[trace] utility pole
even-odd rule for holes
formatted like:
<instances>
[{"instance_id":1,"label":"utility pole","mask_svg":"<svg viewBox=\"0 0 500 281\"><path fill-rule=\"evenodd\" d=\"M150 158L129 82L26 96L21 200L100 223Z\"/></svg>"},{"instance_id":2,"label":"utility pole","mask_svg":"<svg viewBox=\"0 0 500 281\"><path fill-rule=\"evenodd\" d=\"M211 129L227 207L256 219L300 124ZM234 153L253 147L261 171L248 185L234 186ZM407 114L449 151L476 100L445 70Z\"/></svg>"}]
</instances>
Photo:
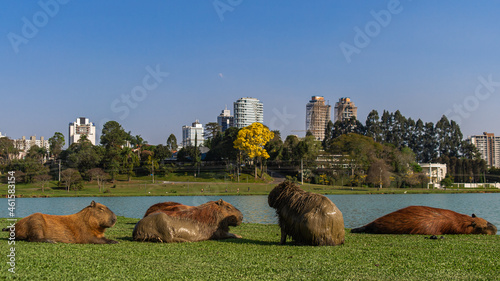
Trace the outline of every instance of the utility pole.
<instances>
[{"instance_id":1,"label":"utility pole","mask_svg":"<svg viewBox=\"0 0 500 281\"><path fill-rule=\"evenodd\" d=\"M303 158L301 158L301 183L303 186Z\"/></svg>"},{"instance_id":2,"label":"utility pole","mask_svg":"<svg viewBox=\"0 0 500 281\"><path fill-rule=\"evenodd\" d=\"M61 171L61 159L59 159L59 163L58 168L59 168L58 179L59 183L61 181L60 177Z\"/></svg>"},{"instance_id":3,"label":"utility pole","mask_svg":"<svg viewBox=\"0 0 500 281\"><path fill-rule=\"evenodd\" d=\"M382 170L380 166L380 175L379 184L379 188L382 188Z\"/></svg>"},{"instance_id":4,"label":"utility pole","mask_svg":"<svg viewBox=\"0 0 500 281\"><path fill-rule=\"evenodd\" d=\"M154 161L151 157L152 171L152 183L154 183Z\"/></svg>"}]
</instances>

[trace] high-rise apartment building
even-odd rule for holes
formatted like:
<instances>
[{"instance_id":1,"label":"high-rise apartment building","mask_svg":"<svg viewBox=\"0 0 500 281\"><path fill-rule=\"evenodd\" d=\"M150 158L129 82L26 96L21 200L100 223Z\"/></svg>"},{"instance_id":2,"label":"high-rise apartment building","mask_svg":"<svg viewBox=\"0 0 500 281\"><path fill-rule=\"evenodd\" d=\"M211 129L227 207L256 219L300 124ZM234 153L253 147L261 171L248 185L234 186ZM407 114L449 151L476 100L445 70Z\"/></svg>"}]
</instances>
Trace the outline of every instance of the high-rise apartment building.
<instances>
[{"instance_id":1,"label":"high-rise apartment building","mask_svg":"<svg viewBox=\"0 0 500 281\"><path fill-rule=\"evenodd\" d=\"M76 119L76 122L69 123L69 145L78 142L83 135L86 135L88 140L94 145L96 145L96 128L94 124L90 122L88 118L82 117Z\"/></svg>"},{"instance_id":2,"label":"high-rise apartment building","mask_svg":"<svg viewBox=\"0 0 500 281\"><path fill-rule=\"evenodd\" d=\"M348 120L353 117L357 118L357 108L354 104L350 99L351 98L344 97L339 99L339 101L335 104L334 113L334 122Z\"/></svg>"},{"instance_id":3,"label":"high-rise apartment building","mask_svg":"<svg viewBox=\"0 0 500 281\"><path fill-rule=\"evenodd\" d=\"M325 130L328 123L331 119L331 106L325 103L324 97L320 96L312 96L311 100L307 103L306 108L306 131L311 132L316 139L322 141L325 136Z\"/></svg>"},{"instance_id":4,"label":"high-rise apartment building","mask_svg":"<svg viewBox=\"0 0 500 281\"><path fill-rule=\"evenodd\" d=\"M227 129L234 126L234 117L230 114L230 110L227 109L227 105L224 111L223 109L221 113L217 118L217 122L221 129L221 132L223 132Z\"/></svg>"},{"instance_id":5,"label":"high-rise apartment building","mask_svg":"<svg viewBox=\"0 0 500 281\"><path fill-rule=\"evenodd\" d=\"M255 98L245 97L246 98L241 98L234 102L234 126L238 128L243 128L252 124L256 122L263 123L263 103L259 101L259 100Z\"/></svg>"},{"instance_id":6,"label":"high-rise apartment building","mask_svg":"<svg viewBox=\"0 0 500 281\"><path fill-rule=\"evenodd\" d=\"M466 141L475 145L481 154L481 158L486 161L488 166L491 167L500 168L500 136L496 136L492 133L483 132L483 135L477 135L468 137Z\"/></svg>"},{"instance_id":7,"label":"high-rise apartment building","mask_svg":"<svg viewBox=\"0 0 500 281\"><path fill-rule=\"evenodd\" d=\"M188 126L186 125L182 127L182 143L183 147L194 146L198 146L198 147L202 145L204 141L204 137L203 136L204 130L202 124L197 120L191 125L193 126Z\"/></svg>"}]
</instances>

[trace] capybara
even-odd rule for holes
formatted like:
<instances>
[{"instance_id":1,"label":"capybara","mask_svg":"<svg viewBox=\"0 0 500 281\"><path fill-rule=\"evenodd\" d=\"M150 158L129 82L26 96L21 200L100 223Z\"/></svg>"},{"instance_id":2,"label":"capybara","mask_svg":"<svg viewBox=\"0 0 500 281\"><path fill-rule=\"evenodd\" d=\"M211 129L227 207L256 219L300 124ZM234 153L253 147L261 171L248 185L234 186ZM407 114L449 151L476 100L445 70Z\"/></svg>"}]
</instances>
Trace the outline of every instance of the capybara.
<instances>
[{"instance_id":1,"label":"capybara","mask_svg":"<svg viewBox=\"0 0 500 281\"><path fill-rule=\"evenodd\" d=\"M268 197L268 203L270 207L275 208L278 218L281 231L281 237L280 244L285 244L287 236L291 236L293 240L300 244L317 246L330 245L340 245L344 243L345 233L343 215L333 202L326 197L322 195L304 191L297 185L290 181L285 181L274 188L270 193Z\"/></svg>"},{"instance_id":2,"label":"capybara","mask_svg":"<svg viewBox=\"0 0 500 281\"><path fill-rule=\"evenodd\" d=\"M455 234L486 234L495 235L497 231L496 227L487 221L474 215L470 216L462 214L449 210L423 206L409 206L381 217L361 227L352 229L352 233L394 234L415 234L432 235Z\"/></svg>"},{"instance_id":3,"label":"capybara","mask_svg":"<svg viewBox=\"0 0 500 281\"><path fill-rule=\"evenodd\" d=\"M136 225L133 231L133 239L137 241L166 242L166 243L177 242L191 242L207 240L216 240L230 238L241 238L241 236L235 234L229 233L229 226L237 226L241 224L243 216L239 210L230 204L222 200L208 202L202 205L180 210L173 215L168 215L164 212L158 211L150 214L139 221Z\"/></svg>"},{"instance_id":4,"label":"capybara","mask_svg":"<svg viewBox=\"0 0 500 281\"><path fill-rule=\"evenodd\" d=\"M144 216L145 217L152 213L160 211L166 213L167 215L171 215L175 212L179 212L177 211L193 208L196 206L190 206L175 202L161 202L163 203L158 203L153 205L149 207Z\"/></svg>"},{"instance_id":5,"label":"capybara","mask_svg":"<svg viewBox=\"0 0 500 281\"><path fill-rule=\"evenodd\" d=\"M90 205L86 207L76 214L59 216L60 215L51 215L39 213L35 213L18 221L14 226L15 236L17 240L25 240L31 242L47 242L54 243L59 242L63 243L96 244L113 244L119 242L104 238L105 229L114 226L117 219L116 215L108 208L104 205L92 201ZM4 231L11 230L8 228L4 229Z\"/></svg>"}]
</instances>

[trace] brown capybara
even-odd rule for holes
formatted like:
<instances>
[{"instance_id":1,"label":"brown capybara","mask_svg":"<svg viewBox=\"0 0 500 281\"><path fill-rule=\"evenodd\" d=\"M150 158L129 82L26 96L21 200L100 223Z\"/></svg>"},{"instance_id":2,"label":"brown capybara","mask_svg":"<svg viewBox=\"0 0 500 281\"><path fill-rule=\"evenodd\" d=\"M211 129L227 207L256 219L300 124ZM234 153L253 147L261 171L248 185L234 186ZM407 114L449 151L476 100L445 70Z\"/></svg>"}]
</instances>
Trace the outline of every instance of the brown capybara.
<instances>
[{"instance_id":1,"label":"brown capybara","mask_svg":"<svg viewBox=\"0 0 500 281\"><path fill-rule=\"evenodd\" d=\"M486 234L495 235L497 231L496 227L487 221L474 215L469 216L449 210L423 206L410 206L383 216L364 226L352 229L352 233L394 234L415 234L432 235L455 234Z\"/></svg>"},{"instance_id":2,"label":"brown capybara","mask_svg":"<svg viewBox=\"0 0 500 281\"><path fill-rule=\"evenodd\" d=\"M49 215L40 213L36 213L22 219L15 224L15 236L17 240L25 240L31 242L47 242L54 243L58 242L65 243L94 244L113 244L119 242L104 238L105 229L114 226L117 219L116 215L108 208L104 205L92 201L90 205L86 207L76 214L68 215ZM4 231L11 229L7 228Z\"/></svg>"},{"instance_id":3,"label":"brown capybara","mask_svg":"<svg viewBox=\"0 0 500 281\"><path fill-rule=\"evenodd\" d=\"M165 213L168 215L170 215L181 210L189 209L195 207L181 204L176 202L161 202L163 203L158 203L153 205L149 207L144 216L145 217L152 213L160 211Z\"/></svg>"},{"instance_id":4,"label":"brown capybara","mask_svg":"<svg viewBox=\"0 0 500 281\"><path fill-rule=\"evenodd\" d=\"M154 212L140 220L136 225L133 231L133 239L137 241L166 242L166 243L177 242L191 242L207 240L215 240L231 238L241 238L241 236L235 234L229 233L229 226L237 226L241 224L243 216L239 210L230 204L222 200L208 202L202 205L180 210L170 215L160 211Z\"/></svg>"},{"instance_id":5,"label":"brown capybara","mask_svg":"<svg viewBox=\"0 0 500 281\"><path fill-rule=\"evenodd\" d=\"M291 236L293 240L300 244L319 246L328 245L332 246L344 244L345 233L343 215L333 202L326 197L322 195L304 191L294 183L289 181L285 181L274 188L270 193L268 197L268 203L270 207L275 208L278 218L281 231L281 237L280 244L285 244L287 236Z\"/></svg>"}]
</instances>

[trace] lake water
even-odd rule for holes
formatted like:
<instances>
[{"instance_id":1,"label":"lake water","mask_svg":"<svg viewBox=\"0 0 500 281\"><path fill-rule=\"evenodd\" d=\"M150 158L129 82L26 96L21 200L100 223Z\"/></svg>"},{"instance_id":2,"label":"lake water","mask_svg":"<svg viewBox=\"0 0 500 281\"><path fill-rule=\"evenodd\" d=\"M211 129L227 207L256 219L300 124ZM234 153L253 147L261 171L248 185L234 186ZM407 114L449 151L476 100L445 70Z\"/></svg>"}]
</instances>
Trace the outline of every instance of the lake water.
<instances>
[{"instance_id":1,"label":"lake water","mask_svg":"<svg viewBox=\"0 0 500 281\"><path fill-rule=\"evenodd\" d=\"M119 216L141 219L146 210L152 205L160 202L173 201L188 205L199 205L211 200L223 199L238 208L243 214L245 223L277 224L277 220L274 210L268 206L266 195L257 195L255 196L165 196L143 197L86 197L64 198L16 198L16 208L15 213L16 217L24 217L36 212L58 215L64 215L76 213L88 205L94 200L107 206ZM372 195L327 195L338 207L342 211L346 228L358 227L370 222L379 217L396 210L412 205L422 205L453 210L459 213L470 215L474 213L500 228L500 193L478 193L476 194L394 194ZM8 207L6 198L0 198L0 217L8 217Z\"/></svg>"}]
</instances>

